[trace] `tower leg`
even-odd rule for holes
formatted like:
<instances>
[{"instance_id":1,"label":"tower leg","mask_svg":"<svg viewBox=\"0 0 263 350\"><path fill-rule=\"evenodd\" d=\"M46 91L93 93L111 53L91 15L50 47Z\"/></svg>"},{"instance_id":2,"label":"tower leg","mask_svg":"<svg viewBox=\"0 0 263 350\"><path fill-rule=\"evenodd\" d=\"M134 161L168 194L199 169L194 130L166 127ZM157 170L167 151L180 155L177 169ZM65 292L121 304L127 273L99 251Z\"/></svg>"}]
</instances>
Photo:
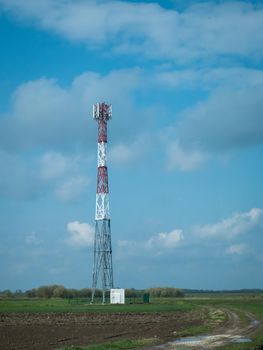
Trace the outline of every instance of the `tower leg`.
<instances>
[{"instance_id":1,"label":"tower leg","mask_svg":"<svg viewBox=\"0 0 263 350\"><path fill-rule=\"evenodd\" d=\"M110 290L113 286L113 275L112 258L111 237L110 220L106 219L102 220L96 220L95 232L94 253L93 279L92 288L92 302L93 304L99 275L101 275L102 283L102 302L105 303L106 297L106 291Z\"/></svg>"}]
</instances>

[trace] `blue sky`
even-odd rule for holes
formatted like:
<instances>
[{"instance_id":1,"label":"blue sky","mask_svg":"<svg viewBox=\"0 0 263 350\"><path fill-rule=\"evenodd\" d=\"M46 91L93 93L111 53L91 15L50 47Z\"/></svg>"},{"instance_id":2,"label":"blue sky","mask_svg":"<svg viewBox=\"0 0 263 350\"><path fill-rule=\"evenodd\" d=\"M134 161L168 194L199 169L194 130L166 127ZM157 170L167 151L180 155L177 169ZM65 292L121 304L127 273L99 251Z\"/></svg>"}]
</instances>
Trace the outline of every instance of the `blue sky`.
<instances>
[{"instance_id":1,"label":"blue sky","mask_svg":"<svg viewBox=\"0 0 263 350\"><path fill-rule=\"evenodd\" d=\"M263 288L263 152L263 1L136 1L0 0L0 202L1 206L0 253L0 289L29 289L40 285L57 283L76 288L91 287L96 181L97 129L92 117L92 103L105 101L113 104L113 118L109 125L109 181L115 286L142 288L158 286L205 289Z\"/></svg>"}]
</instances>

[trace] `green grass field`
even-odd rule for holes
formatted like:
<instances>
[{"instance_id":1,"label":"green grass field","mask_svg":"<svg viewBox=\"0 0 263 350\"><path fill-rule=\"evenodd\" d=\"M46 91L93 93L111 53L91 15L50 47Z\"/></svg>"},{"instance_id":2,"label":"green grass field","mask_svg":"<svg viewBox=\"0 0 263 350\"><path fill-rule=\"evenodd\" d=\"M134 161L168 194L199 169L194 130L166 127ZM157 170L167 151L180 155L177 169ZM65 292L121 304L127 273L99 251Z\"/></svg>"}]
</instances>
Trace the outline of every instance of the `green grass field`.
<instances>
[{"instance_id":1,"label":"green grass field","mask_svg":"<svg viewBox=\"0 0 263 350\"><path fill-rule=\"evenodd\" d=\"M144 347L145 346L154 344L154 339L141 339L137 340L123 340L110 342L101 344L85 346L83 347L78 346L74 347L65 347L57 349L59 350L125 350Z\"/></svg>"},{"instance_id":2,"label":"green grass field","mask_svg":"<svg viewBox=\"0 0 263 350\"><path fill-rule=\"evenodd\" d=\"M190 301L174 299L165 300L167 299L154 300L149 304L134 304L116 305L104 304L106 305L98 304L89 305L89 301L81 299L82 300L69 301L65 299L54 299L6 299L0 300L0 312L4 313L15 312L26 312L30 313L43 312L160 312L189 311L198 306Z\"/></svg>"},{"instance_id":3,"label":"green grass field","mask_svg":"<svg viewBox=\"0 0 263 350\"><path fill-rule=\"evenodd\" d=\"M161 298L151 299L151 303L147 304L126 303L125 305L115 305L95 303L92 306L87 299L80 299L70 300L57 298L45 299L0 299L0 312L4 313L15 312L41 312L39 313L46 312L162 312L189 311L195 308L206 306L231 308L238 309L254 313L258 318L263 318L263 296L233 296L225 295L219 297L215 296L201 297L187 297L182 299L176 298Z\"/></svg>"}]
</instances>

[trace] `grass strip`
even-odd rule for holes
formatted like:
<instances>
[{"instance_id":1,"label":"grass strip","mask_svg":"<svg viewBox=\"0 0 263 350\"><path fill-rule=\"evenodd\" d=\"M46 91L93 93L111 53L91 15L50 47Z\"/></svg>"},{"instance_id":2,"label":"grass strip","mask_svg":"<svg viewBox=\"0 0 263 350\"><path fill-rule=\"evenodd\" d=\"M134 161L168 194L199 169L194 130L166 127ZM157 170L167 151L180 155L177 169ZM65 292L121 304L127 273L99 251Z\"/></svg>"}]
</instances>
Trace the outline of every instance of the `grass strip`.
<instances>
[{"instance_id":1,"label":"grass strip","mask_svg":"<svg viewBox=\"0 0 263 350\"><path fill-rule=\"evenodd\" d=\"M59 350L121 350L132 349L140 347L154 344L156 341L156 339L152 338L148 339L143 339L131 340L129 339L110 342L103 343L101 344L97 344L85 346L70 346L56 349Z\"/></svg>"},{"instance_id":2,"label":"grass strip","mask_svg":"<svg viewBox=\"0 0 263 350\"><path fill-rule=\"evenodd\" d=\"M150 312L167 312L190 311L196 308L190 301L174 299L168 301L162 302L162 300L153 300L153 302L149 304L135 304L115 305L105 304L107 305L97 304L90 305L89 303L73 304L64 299L57 299L53 298L51 299L30 299L18 300L12 299L8 300L0 299L0 313L47 313L51 312L55 313L72 312L81 312L109 313L120 312Z\"/></svg>"}]
</instances>

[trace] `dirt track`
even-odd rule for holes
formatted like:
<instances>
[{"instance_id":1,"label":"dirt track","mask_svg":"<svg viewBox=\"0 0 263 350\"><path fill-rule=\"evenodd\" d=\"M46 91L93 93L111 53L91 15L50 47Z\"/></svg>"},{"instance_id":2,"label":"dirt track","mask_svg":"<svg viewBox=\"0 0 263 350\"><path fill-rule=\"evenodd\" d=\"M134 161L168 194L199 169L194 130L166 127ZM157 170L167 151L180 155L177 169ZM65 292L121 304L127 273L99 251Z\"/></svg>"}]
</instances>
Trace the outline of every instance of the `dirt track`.
<instances>
[{"instance_id":1,"label":"dirt track","mask_svg":"<svg viewBox=\"0 0 263 350\"><path fill-rule=\"evenodd\" d=\"M250 342L249 336L256 331L260 324L251 313L244 312L243 315L247 320L247 325L243 325L238 314L230 310L224 310L227 316L227 320L223 326L216 328L212 334L200 336L185 338L175 340L177 341L169 342L160 347L164 350L199 350L212 349L217 347L226 345L232 343Z\"/></svg>"},{"instance_id":2,"label":"dirt track","mask_svg":"<svg viewBox=\"0 0 263 350\"><path fill-rule=\"evenodd\" d=\"M0 328L1 350L21 349L28 349L49 350L68 345L86 345L114 340L125 339L151 338L155 337L164 343L175 338L175 332L191 326L201 325L204 323L205 313L203 315L198 312L168 312L166 313L63 313L59 314L55 313L35 314L25 313L11 314L0 314Z\"/></svg>"},{"instance_id":3,"label":"dirt track","mask_svg":"<svg viewBox=\"0 0 263 350\"><path fill-rule=\"evenodd\" d=\"M254 315L250 313L246 312L243 312L243 316L245 316L247 323L246 325L242 325L240 318L237 313L230 310L225 310L228 319L226 323L221 327L220 327L215 330L216 334L222 333L234 335L240 335L244 336L249 335L255 331L258 327L260 323L256 319Z\"/></svg>"}]
</instances>

